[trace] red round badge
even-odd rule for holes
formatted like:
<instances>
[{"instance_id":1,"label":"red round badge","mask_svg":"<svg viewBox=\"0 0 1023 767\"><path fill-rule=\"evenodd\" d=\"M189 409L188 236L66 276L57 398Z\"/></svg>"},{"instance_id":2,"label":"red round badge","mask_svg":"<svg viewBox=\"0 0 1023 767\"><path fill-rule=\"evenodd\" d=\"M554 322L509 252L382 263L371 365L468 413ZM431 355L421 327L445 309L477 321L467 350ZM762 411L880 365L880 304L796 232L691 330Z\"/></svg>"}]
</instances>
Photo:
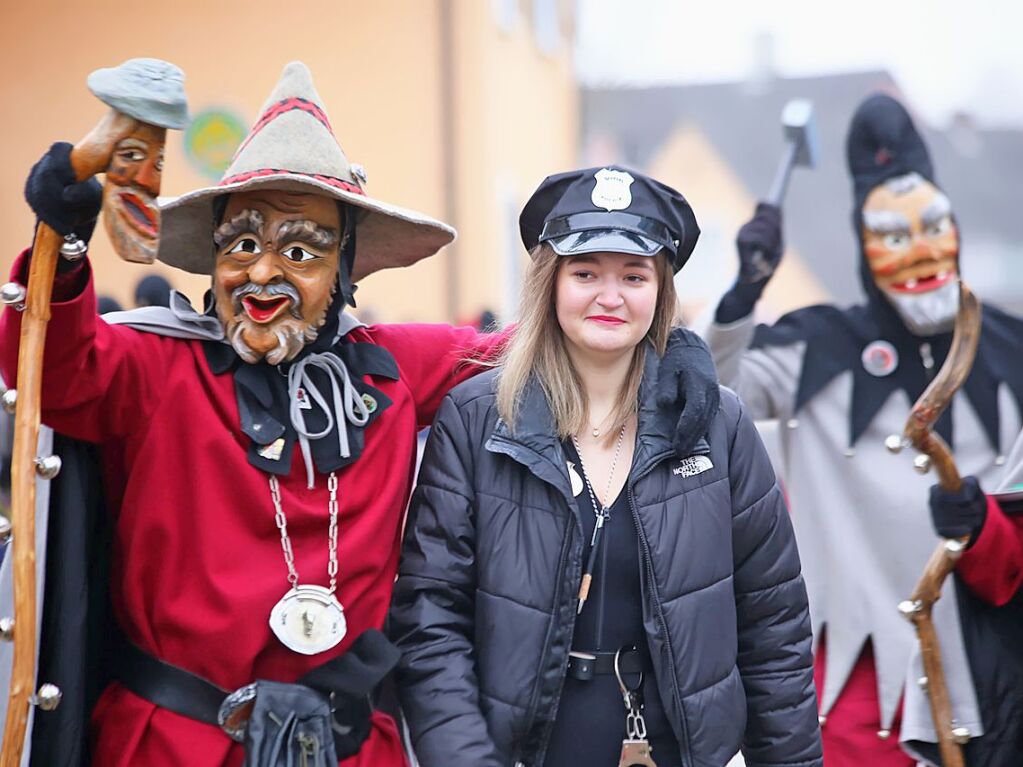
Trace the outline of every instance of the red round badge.
<instances>
[{"instance_id":1,"label":"red round badge","mask_svg":"<svg viewBox=\"0 0 1023 767\"><path fill-rule=\"evenodd\" d=\"M884 377L894 372L898 364L898 353L892 344L886 341L878 340L867 345L862 352L861 358L864 369L869 373L877 377Z\"/></svg>"}]
</instances>

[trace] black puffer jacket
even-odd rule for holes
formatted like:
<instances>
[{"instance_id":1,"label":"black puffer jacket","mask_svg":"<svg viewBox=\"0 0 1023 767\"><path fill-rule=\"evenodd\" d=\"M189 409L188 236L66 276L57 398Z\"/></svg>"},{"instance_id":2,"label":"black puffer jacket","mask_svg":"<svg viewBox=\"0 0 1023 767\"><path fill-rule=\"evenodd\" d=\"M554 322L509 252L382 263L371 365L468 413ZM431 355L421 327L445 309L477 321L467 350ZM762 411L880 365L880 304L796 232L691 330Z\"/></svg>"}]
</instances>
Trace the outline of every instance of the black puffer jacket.
<instances>
[{"instance_id":1,"label":"black puffer jacket","mask_svg":"<svg viewBox=\"0 0 1023 767\"><path fill-rule=\"evenodd\" d=\"M573 635L584 542L563 454L547 403L537 382L527 389L514 433L497 417L491 372L455 388L444 401L430 436L410 513L392 613L392 634L403 651L397 683L422 767L542 765L563 684ZM676 456L671 446L677 412L656 407L649 383L654 378L658 358L649 353L641 395L637 443L626 493L640 532L644 621L661 697L687 767L722 767L741 746L749 767L822 764L811 656L808 608L796 547L781 491L755 428L735 394L722 389L720 409L696 451L702 458Z\"/></svg>"}]
</instances>

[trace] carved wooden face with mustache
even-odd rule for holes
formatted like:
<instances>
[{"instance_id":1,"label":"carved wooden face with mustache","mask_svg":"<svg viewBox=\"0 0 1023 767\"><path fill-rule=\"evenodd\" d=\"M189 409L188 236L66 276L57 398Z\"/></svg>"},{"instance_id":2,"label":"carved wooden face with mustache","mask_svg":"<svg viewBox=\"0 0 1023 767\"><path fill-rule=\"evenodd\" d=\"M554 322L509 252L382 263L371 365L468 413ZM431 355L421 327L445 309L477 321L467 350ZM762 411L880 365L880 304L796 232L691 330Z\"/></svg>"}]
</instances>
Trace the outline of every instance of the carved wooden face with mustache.
<instances>
[{"instance_id":1,"label":"carved wooden face with mustache","mask_svg":"<svg viewBox=\"0 0 1023 767\"><path fill-rule=\"evenodd\" d=\"M326 318L326 312L337 284L341 223L337 203L328 197L270 190L262 190L230 195L222 221L213 235L217 250L213 281L217 312L234 349L247 363L263 361L276 365L291 359L308 343L315 339Z\"/></svg>"},{"instance_id":2,"label":"carved wooden face with mustache","mask_svg":"<svg viewBox=\"0 0 1023 767\"><path fill-rule=\"evenodd\" d=\"M114 148L109 166L106 171L103 196L103 216L105 228L116 252L125 260L144 263L153 263L157 252L160 216L156 201L161 185L166 129L140 122L131 133L118 141Z\"/></svg>"}]
</instances>

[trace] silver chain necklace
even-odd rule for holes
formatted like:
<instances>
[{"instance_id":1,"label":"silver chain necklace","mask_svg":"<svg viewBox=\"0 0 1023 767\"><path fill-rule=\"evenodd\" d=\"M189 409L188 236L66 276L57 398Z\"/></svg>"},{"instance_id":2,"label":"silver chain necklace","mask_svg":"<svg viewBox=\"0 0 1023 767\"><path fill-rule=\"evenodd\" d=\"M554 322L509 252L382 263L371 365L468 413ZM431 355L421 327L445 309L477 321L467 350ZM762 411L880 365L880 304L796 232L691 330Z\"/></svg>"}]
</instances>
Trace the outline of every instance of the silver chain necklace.
<instances>
[{"instance_id":1,"label":"silver chain necklace","mask_svg":"<svg viewBox=\"0 0 1023 767\"><path fill-rule=\"evenodd\" d=\"M598 525L604 524L600 520L608 510L610 504L598 504L596 497L589 479L589 475L586 469L579 443L574 434L572 440L580 461L580 465L583 471L583 477L590 496L594 511L598 518ZM604 498L608 499L623 442L626 427L624 423L620 432L612 462L605 491Z\"/></svg>"},{"instance_id":2,"label":"silver chain necklace","mask_svg":"<svg viewBox=\"0 0 1023 767\"><path fill-rule=\"evenodd\" d=\"M287 528L287 520L282 506L279 482L275 474L269 477L270 494L275 513L275 522L280 532L282 552L288 571L287 579L291 589L274 605L270 615L270 627L284 645L301 654L312 655L331 649L341 642L348 630L343 608L336 595L338 566L338 507L337 494L338 482L335 472L330 473L327 484L329 492L328 563L329 588L312 584L300 585L292 544Z\"/></svg>"},{"instance_id":3,"label":"silver chain necklace","mask_svg":"<svg viewBox=\"0 0 1023 767\"><path fill-rule=\"evenodd\" d=\"M584 572L579 588L577 613L581 613L588 596L593 577L602 530L610 515L610 507L614 501L609 497L617 464L623 443L626 427L623 423L618 439L609 474L604 497L607 502L603 504L598 504L583 458L581 449L576 437L572 435L572 441L578 455L586 488L588 490L595 516L595 524L590 543L590 547Z\"/></svg>"}]
</instances>

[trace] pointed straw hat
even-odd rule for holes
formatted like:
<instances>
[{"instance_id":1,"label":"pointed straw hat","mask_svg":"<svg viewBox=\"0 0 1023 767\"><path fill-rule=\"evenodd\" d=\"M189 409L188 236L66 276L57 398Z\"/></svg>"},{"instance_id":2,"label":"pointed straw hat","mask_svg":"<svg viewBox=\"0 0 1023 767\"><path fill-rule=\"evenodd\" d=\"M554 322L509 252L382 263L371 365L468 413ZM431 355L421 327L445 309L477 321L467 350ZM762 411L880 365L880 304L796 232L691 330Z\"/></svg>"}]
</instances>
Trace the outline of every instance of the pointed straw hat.
<instances>
[{"instance_id":1,"label":"pointed straw hat","mask_svg":"<svg viewBox=\"0 0 1023 767\"><path fill-rule=\"evenodd\" d=\"M424 214L382 202L365 195L363 172L354 171L335 136L307 67L301 62L289 62L251 131L241 144L219 184L189 193L164 203L161 210L161 231L158 258L166 263L196 274L212 274L214 263L214 199L223 195L261 189L318 194L346 203L358 211L353 282L381 269L411 265L429 256L455 239L455 229Z\"/></svg>"}]
</instances>

